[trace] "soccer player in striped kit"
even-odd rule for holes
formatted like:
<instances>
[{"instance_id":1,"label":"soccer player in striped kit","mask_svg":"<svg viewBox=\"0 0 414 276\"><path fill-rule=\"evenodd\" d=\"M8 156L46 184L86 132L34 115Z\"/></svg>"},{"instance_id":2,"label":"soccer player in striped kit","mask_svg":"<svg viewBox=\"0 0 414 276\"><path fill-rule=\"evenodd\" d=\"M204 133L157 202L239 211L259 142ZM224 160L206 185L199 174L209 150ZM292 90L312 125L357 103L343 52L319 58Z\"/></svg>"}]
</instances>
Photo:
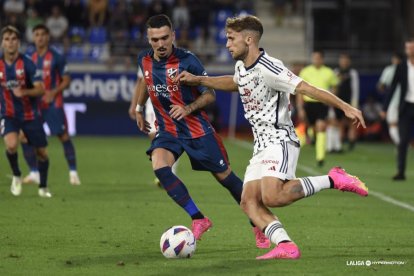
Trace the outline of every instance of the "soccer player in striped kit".
<instances>
[{"instance_id":1,"label":"soccer player in striped kit","mask_svg":"<svg viewBox=\"0 0 414 276\"><path fill-rule=\"evenodd\" d=\"M77 171L76 157L74 145L68 133L67 123L63 105L63 91L70 85L70 76L67 70L65 58L54 49L49 47L49 29L43 24L38 24L32 29L34 42L37 50L32 54L32 58L42 76L46 92L41 101L41 109L43 120L47 123L52 135L56 135L61 142L64 150L64 154L69 167L69 182L73 185L80 185L81 183ZM23 180L24 183L39 183L39 174L36 157L34 153L33 147L27 144L25 139L22 137L22 146L25 159L31 171Z\"/></svg>"},{"instance_id":2,"label":"soccer player in striped kit","mask_svg":"<svg viewBox=\"0 0 414 276\"><path fill-rule=\"evenodd\" d=\"M20 195L22 191L22 187L21 172L18 163L18 157L17 150L19 142L19 132L23 131L29 143L35 148L35 152L37 156L40 182L38 194L42 197L49 198L52 196L47 187L47 177L49 165L49 161L46 148L47 144L46 136L42 125L42 121L39 112L39 102L40 98L45 92L40 75L36 70L35 64L27 57L19 53L20 41L20 32L14 27L9 25L3 28L1 32L3 55L0 59L0 94L1 134L4 140L6 148L6 155L13 173L11 188L11 193L16 196Z\"/></svg>"},{"instance_id":3,"label":"soccer player in striped kit","mask_svg":"<svg viewBox=\"0 0 414 276\"><path fill-rule=\"evenodd\" d=\"M254 16L249 15L232 18L228 18L226 24L227 47L236 62L234 75L214 77L196 76L187 72L181 72L174 81L195 86L204 86L225 91L238 91L245 111L245 115L252 127L254 138L254 152L245 173L241 207L249 217L265 234L276 246L270 251L256 259L295 259L300 258L301 254L299 249L289 236L278 218L270 211L269 207L283 207L303 198L308 197L322 190L331 188L355 193L364 196L368 196L368 189L358 178L348 174L341 167L335 167L330 170L328 175L296 178L295 173L300 150L299 141L296 135L290 116L290 108L289 95L299 93L316 99L341 109L356 124L365 126L361 112L343 101L328 91L320 89L307 83L287 69L281 61L266 54L264 50L259 47L259 42L263 32L263 26L258 18Z\"/></svg>"},{"instance_id":4,"label":"soccer player in striped kit","mask_svg":"<svg viewBox=\"0 0 414 276\"><path fill-rule=\"evenodd\" d=\"M182 181L172 172L171 167L184 151L189 157L194 170L209 171L231 194L238 204L240 204L242 189L242 180L234 174L229 166L227 153L221 140L208 120L207 114L203 111L203 107L215 101L215 91L202 86L192 87L172 82L180 72L186 70L197 75L206 75L205 69L197 58L190 52L180 48L176 48L173 44L175 36L170 19L165 15L156 15L148 19L147 24L148 39L152 48L141 52L138 57L138 63L143 73L144 80L141 85L136 108L137 113L136 117L138 126L141 131L148 132L150 125L145 121L142 113L144 104L149 96L153 105L158 125L157 133L147 153L151 158L154 172L168 194L175 202L185 210L192 219L192 230L197 240L212 226L212 222L199 210ZM252 227L256 238L256 246L260 248L268 248L270 244L258 227Z\"/></svg>"}]
</instances>

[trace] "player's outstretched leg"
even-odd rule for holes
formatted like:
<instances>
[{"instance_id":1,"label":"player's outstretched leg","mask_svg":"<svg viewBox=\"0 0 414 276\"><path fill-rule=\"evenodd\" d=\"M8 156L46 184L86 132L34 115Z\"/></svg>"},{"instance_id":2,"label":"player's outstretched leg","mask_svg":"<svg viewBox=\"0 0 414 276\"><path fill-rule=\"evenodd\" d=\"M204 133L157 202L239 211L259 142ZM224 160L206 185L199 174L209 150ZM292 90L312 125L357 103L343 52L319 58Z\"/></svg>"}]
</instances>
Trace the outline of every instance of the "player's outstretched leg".
<instances>
[{"instance_id":1,"label":"player's outstretched leg","mask_svg":"<svg viewBox=\"0 0 414 276\"><path fill-rule=\"evenodd\" d=\"M362 181L357 177L349 174L345 172L345 170L340 167L335 167L330 170L328 174L331 179L333 180L334 184L334 188L343 191L353 192L362 196L367 196L368 194L368 189Z\"/></svg>"},{"instance_id":2,"label":"player's outstretched leg","mask_svg":"<svg viewBox=\"0 0 414 276\"><path fill-rule=\"evenodd\" d=\"M210 220L202 214L192 199L186 187L182 181L178 177L172 173L171 167L167 166L157 169L155 169L154 172L156 176L160 181L165 190L170 197L190 215L193 221L192 225L192 229L193 233L197 240L201 239L201 236L213 226Z\"/></svg>"}]
</instances>

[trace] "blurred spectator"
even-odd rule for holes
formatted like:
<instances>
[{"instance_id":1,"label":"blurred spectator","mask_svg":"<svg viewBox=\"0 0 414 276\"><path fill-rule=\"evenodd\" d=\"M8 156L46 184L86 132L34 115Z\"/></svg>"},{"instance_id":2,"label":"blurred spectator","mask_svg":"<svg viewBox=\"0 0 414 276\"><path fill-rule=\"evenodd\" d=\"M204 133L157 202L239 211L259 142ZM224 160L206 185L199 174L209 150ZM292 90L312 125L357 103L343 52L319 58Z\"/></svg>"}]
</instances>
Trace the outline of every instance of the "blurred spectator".
<instances>
[{"instance_id":1,"label":"blurred spectator","mask_svg":"<svg viewBox=\"0 0 414 276\"><path fill-rule=\"evenodd\" d=\"M26 17L25 28L26 28L25 33L25 37L27 42L32 43L33 41L33 33L32 31L33 27L44 22L43 18L40 17L38 13L37 9L34 9L30 8L32 9L27 9L26 13Z\"/></svg>"},{"instance_id":2,"label":"blurred spectator","mask_svg":"<svg viewBox=\"0 0 414 276\"><path fill-rule=\"evenodd\" d=\"M24 1L22 0L5 0L3 6L3 10L6 17L13 15L22 16L24 13L25 8Z\"/></svg>"},{"instance_id":3,"label":"blurred spectator","mask_svg":"<svg viewBox=\"0 0 414 276\"><path fill-rule=\"evenodd\" d=\"M165 14L169 16L170 16L169 12L170 10L165 2L161 0L153 0L149 6L148 7L148 17L159 14Z\"/></svg>"},{"instance_id":4,"label":"blurred spectator","mask_svg":"<svg viewBox=\"0 0 414 276\"><path fill-rule=\"evenodd\" d=\"M279 26L283 26L285 14L286 7L287 1L285 0L273 0L273 2L275 10L275 14L276 26L281 27Z\"/></svg>"},{"instance_id":5,"label":"blurred spectator","mask_svg":"<svg viewBox=\"0 0 414 276\"><path fill-rule=\"evenodd\" d=\"M400 98L401 93L400 89L400 85L397 85L394 92L386 113L386 119L388 126L389 134L394 144L397 145L399 144L398 115L398 109ZM391 86L395 73L396 67L400 64L403 59L403 55L398 53L394 53L391 58L391 64L385 67L383 70L377 85L377 87L380 93L386 93L386 94L390 93Z\"/></svg>"},{"instance_id":6,"label":"blurred spectator","mask_svg":"<svg viewBox=\"0 0 414 276\"><path fill-rule=\"evenodd\" d=\"M100 27L105 25L106 24L108 8L108 0L88 0L88 12L89 26L92 27Z\"/></svg>"},{"instance_id":7,"label":"blurred spectator","mask_svg":"<svg viewBox=\"0 0 414 276\"><path fill-rule=\"evenodd\" d=\"M381 137L382 126L381 123L381 118L380 114L382 110L382 105L377 100L375 96L369 95L366 100L362 107L362 111L366 124L367 128L362 130L363 134L362 135L365 140L379 140Z\"/></svg>"},{"instance_id":8,"label":"blurred spectator","mask_svg":"<svg viewBox=\"0 0 414 276\"><path fill-rule=\"evenodd\" d=\"M71 26L85 26L85 8L81 0L65 0L64 7L65 14L69 21Z\"/></svg>"},{"instance_id":9,"label":"blurred spectator","mask_svg":"<svg viewBox=\"0 0 414 276\"><path fill-rule=\"evenodd\" d=\"M111 57L109 61L111 63L120 59L125 61L126 68L130 65L128 54L129 34L129 28L128 21L125 19L129 18L129 13L126 1L124 0L119 0L115 5L110 18L108 26L108 30L111 38L110 45Z\"/></svg>"},{"instance_id":10,"label":"blurred spectator","mask_svg":"<svg viewBox=\"0 0 414 276\"><path fill-rule=\"evenodd\" d=\"M178 0L172 11L172 15L173 25L176 28L185 29L183 28L188 28L190 23L190 16L189 11L186 0Z\"/></svg>"},{"instance_id":11,"label":"blurred spectator","mask_svg":"<svg viewBox=\"0 0 414 276\"><path fill-rule=\"evenodd\" d=\"M4 23L4 25L11 25L15 27L19 30L20 33L24 33L25 29L25 26L21 16L20 17L15 14L9 14L9 15L6 19Z\"/></svg>"},{"instance_id":12,"label":"blurred spectator","mask_svg":"<svg viewBox=\"0 0 414 276\"><path fill-rule=\"evenodd\" d=\"M130 4L132 12L131 11L130 18L130 22L131 30L139 31L141 33L144 31L147 18L147 8L145 4L144 4L142 0L131 0Z\"/></svg>"},{"instance_id":13,"label":"blurred spectator","mask_svg":"<svg viewBox=\"0 0 414 276\"><path fill-rule=\"evenodd\" d=\"M182 28L184 29L179 29L179 31L176 31L176 43L178 47L186 48L187 49L191 51L192 51L192 41L191 41L189 36L189 32L187 28Z\"/></svg>"},{"instance_id":14,"label":"blurred spectator","mask_svg":"<svg viewBox=\"0 0 414 276\"><path fill-rule=\"evenodd\" d=\"M214 5L212 0L199 1L195 0L188 0L188 5L190 9L191 18L190 22L191 26L191 29L200 29L199 34L195 39L200 38L203 40L203 44L209 39L210 35L210 17L211 17Z\"/></svg>"},{"instance_id":15,"label":"blurred spectator","mask_svg":"<svg viewBox=\"0 0 414 276\"><path fill-rule=\"evenodd\" d=\"M49 27L51 40L55 42L64 42L64 39L66 35L68 28L68 21L66 17L62 14L60 9L59 6L53 6L52 8L52 12L51 16L48 17L46 21L46 26Z\"/></svg>"}]
</instances>

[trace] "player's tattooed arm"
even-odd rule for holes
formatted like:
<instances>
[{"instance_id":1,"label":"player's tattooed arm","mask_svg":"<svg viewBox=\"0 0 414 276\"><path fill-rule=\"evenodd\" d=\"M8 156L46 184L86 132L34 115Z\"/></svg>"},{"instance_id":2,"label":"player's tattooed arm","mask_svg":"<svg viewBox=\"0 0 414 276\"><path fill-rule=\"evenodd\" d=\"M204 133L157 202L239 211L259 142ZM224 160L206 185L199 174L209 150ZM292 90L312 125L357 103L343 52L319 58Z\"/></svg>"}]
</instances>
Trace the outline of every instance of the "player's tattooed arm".
<instances>
[{"instance_id":1,"label":"player's tattooed arm","mask_svg":"<svg viewBox=\"0 0 414 276\"><path fill-rule=\"evenodd\" d=\"M200 96L193 102L190 104L186 106L176 105L171 105L170 116L174 119L180 120L187 116L193 112L202 108L214 102L215 100L215 94L214 90L210 89L205 92Z\"/></svg>"}]
</instances>

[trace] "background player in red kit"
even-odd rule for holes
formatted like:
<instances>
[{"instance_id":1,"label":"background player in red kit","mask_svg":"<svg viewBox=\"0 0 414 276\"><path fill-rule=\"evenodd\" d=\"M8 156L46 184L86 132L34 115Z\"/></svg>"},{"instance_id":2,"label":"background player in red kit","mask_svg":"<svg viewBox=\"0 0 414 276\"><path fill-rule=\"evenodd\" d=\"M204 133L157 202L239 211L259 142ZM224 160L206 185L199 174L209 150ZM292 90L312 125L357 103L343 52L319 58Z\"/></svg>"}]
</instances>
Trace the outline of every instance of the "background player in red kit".
<instances>
[{"instance_id":1,"label":"background player in red kit","mask_svg":"<svg viewBox=\"0 0 414 276\"><path fill-rule=\"evenodd\" d=\"M20 41L20 33L14 26L6 26L1 31L3 55L0 59L0 94L1 134L4 139L6 150L6 155L13 173L11 188L11 193L16 196L20 195L22 191L22 187L21 172L18 165L18 158L17 151L19 140L19 132L23 131L30 145L34 145L37 157L40 179L39 192L39 196L48 198L52 196L47 187L47 177L49 165L48 155L46 150L47 142L45 133L43 129L42 122L39 112L39 97L45 93L40 75L36 73L36 66L29 58L19 53Z\"/></svg>"},{"instance_id":2,"label":"background player in red kit","mask_svg":"<svg viewBox=\"0 0 414 276\"><path fill-rule=\"evenodd\" d=\"M61 142L64 150L64 154L69 167L69 182L73 185L81 185L77 170L75 149L68 133L67 123L63 105L63 91L70 85L70 76L67 70L65 58L55 50L49 47L49 29L43 24L38 24L32 29L36 51L32 54L32 59L41 73L45 88L45 94L42 98L41 105L42 118L47 123L52 135L56 135ZM22 144L24 156L30 169L30 174L23 179L24 183L32 182L39 183L39 173L33 147L25 143L25 139L22 139Z\"/></svg>"}]
</instances>

